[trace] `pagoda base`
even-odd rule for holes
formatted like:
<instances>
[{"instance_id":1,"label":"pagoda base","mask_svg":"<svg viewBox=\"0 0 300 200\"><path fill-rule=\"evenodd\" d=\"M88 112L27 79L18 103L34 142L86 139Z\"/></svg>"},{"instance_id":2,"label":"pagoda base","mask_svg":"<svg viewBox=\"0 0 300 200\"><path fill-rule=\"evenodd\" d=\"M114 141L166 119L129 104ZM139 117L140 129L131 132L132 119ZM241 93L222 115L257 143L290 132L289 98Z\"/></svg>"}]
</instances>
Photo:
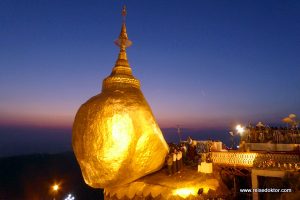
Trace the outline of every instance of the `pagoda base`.
<instances>
[{"instance_id":1,"label":"pagoda base","mask_svg":"<svg viewBox=\"0 0 300 200\"><path fill-rule=\"evenodd\" d=\"M188 167L184 167L181 172L168 176L165 168L161 170L152 174L148 175L133 182L128 184L111 188L105 188L104 191L105 200L114 200L133 199L137 200L148 199L202 199L215 198L226 199L230 193L226 185L222 183L221 179L218 172L210 174L201 173L197 172L197 168Z\"/></svg>"}]
</instances>

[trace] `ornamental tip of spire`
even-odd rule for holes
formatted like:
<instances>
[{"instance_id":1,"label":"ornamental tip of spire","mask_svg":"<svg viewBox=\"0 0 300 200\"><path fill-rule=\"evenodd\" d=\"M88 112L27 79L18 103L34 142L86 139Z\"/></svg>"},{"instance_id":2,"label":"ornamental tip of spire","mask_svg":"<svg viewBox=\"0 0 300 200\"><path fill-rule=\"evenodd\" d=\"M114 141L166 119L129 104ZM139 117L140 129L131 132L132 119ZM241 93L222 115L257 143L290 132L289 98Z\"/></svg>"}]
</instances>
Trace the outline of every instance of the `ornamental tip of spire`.
<instances>
[{"instance_id":1,"label":"ornamental tip of spire","mask_svg":"<svg viewBox=\"0 0 300 200\"><path fill-rule=\"evenodd\" d=\"M125 22L127 13L126 8L126 6L124 5L122 10L123 22L124 24Z\"/></svg>"},{"instance_id":2,"label":"ornamental tip of spire","mask_svg":"<svg viewBox=\"0 0 300 200\"><path fill-rule=\"evenodd\" d=\"M128 38L127 32L126 29L126 16L127 14L126 7L124 4L122 11L123 21L121 31L119 37L114 43L122 49L124 49L132 45L132 43Z\"/></svg>"}]
</instances>

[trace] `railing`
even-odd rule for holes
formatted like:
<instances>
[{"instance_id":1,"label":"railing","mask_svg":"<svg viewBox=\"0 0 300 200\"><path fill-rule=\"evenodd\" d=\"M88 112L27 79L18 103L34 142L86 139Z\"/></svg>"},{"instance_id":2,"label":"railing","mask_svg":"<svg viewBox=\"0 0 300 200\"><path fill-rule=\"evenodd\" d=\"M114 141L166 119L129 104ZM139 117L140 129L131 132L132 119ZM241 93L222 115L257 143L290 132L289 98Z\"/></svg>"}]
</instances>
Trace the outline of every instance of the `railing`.
<instances>
[{"instance_id":1,"label":"railing","mask_svg":"<svg viewBox=\"0 0 300 200\"><path fill-rule=\"evenodd\" d=\"M257 153L239 152L212 152L212 162L215 164L232 165L237 166L252 167L253 165L253 163L257 155Z\"/></svg>"},{"instance_id":2,"label":"railing","mask_svg":"<svg viewBox=\"0 0 300 200\"><path fill-rule=\"evenodd\" d=\"M286 153L278 154L274 154L268 153L266 154L258 154L254 162L253 167L258 168L269 168L287 170L298 170L300 166L300 155L298 154L284 154Z\"/></svg>"},{"instance_id":3,"label":"railing","mask_svg":"<svg viewBox=\"0 0 300 200\"><path fill-rule=\"evenodd\" d=\"M299 167L300 161L300 157L298 154L278 153L265 153L243 152L212 152L212 161L214 164L235 166L250 167L267 168L269 167L280 168L283 166L292 166L289 168L297 168L298 165Z\"/></svg>"}]
</instances>

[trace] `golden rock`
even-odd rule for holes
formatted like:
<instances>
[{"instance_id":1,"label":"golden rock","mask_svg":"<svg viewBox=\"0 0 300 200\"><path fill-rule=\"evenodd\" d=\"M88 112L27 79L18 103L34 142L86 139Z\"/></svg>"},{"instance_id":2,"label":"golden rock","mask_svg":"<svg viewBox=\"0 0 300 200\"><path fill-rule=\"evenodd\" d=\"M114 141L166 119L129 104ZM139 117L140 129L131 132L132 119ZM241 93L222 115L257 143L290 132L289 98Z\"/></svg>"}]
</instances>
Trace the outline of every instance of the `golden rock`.
<instances>
[{"instance_id":1,"label":"golden rock","mask_svg":"<svg viewBox=\"0 0 300 200\"><path fill-rule=\"evenodd\" d=\"M149 106L140 89L140 83L133 75L126 56L126 47L130 46L131 42L127 36L125 23L124 20L119 38L115 42L120 48L119 56L113 69L111 74L103 80L102 92L90 99L80 107L76 115L72 130L73 134L72 143L74 152L80 166L85 182L92 187L98 188L111 187L129 183L139 178L158 170L163 166L165 157L168 152L168 146L155 119Z\"/></svg>"}]
</instances>

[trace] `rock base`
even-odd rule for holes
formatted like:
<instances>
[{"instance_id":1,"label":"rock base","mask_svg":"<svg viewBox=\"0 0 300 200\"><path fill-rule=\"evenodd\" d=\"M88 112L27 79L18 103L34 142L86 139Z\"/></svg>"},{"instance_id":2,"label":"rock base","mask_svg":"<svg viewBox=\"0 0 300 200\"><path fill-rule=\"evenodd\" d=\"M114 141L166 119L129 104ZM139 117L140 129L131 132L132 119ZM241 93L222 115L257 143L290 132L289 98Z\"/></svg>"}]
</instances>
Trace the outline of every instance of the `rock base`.
<instances>
[{"instance_id":1,"label":"rock base","mask_svg":"<svg viewBox=\"0 0 300 200\"><path fill-rule=\"evenodd\" d=\"M165 168L155 173L146 176L131 183L121 186L110 188L105 188L104 192L105 200L117 200L132 199L136 200L149 199L206 199L213 198L226 199L230 193L227 187L222 182L217 172L210 174L205 174L197 172L197 168L184 167L182 171L178 173L168 176Z\"/></svg>"}]
</instances>

